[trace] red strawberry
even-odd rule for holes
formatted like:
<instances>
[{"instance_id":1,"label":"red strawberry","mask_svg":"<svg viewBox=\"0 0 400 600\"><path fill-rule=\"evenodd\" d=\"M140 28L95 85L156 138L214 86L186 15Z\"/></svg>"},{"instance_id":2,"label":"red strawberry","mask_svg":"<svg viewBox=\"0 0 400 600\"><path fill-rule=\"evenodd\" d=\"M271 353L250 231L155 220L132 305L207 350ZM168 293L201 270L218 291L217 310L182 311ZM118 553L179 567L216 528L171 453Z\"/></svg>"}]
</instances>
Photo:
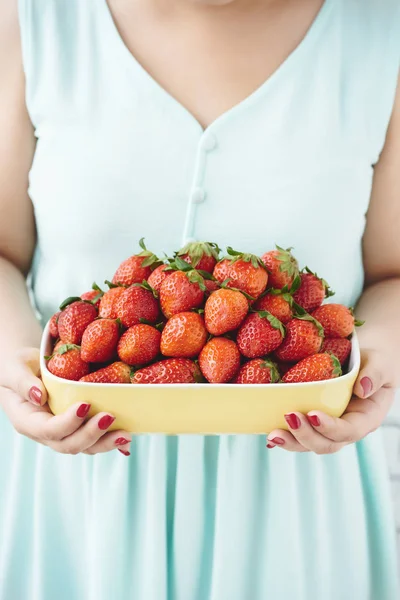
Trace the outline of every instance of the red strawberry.
<instances>
[{"instance_id":1,"label":"red strawberry","mask_svg":"<svg viewBox=\"0 0 400 600\"><path fill-rule=\"evenodd\" d=\"M276 366L273 362L264 359L258 358L249 361L242 366L234 382L238 384L264 384L275 383L280 380L279 373Z\"/></svg>"},{"instance_id":2,"label":"red strawberry","mask_svg":"<svg viewBox=\"0 0 400 600\"><path fill-rule=\"evenodd\" d=\"M149 285L158 293L159 293L162 281L170 275L173 271L171 270L165 271L170 265L162 264L157 267L150 275L147 280Z\"/></svg>"},{"instance_id":3,"label":"red strawberry","mask_svg":"<svg viewBox=\"0 0 400 600\"><path fill-rule=\"evenodd\" d=\"M99 383L110 384L112 383L117 384L129 384L130 382L131 371L130 367L122 362L114 362L112 364L91 373L85 376L80 379L81 382Z\"/></svg>"},{"instance_id":4,"label":"red strawberry","mask_svg":"<svg viewBox=\"0 0 400 600\"><path fill-rule=\"evenodd\" d=\"M48 361L47 366L48 370L54 375L61 378L69 380L77 381L89 373L89 364L82 360L79 346L72 344L65 344L58 347Z\"/></svg>"},{"instance_id":5,"label":"red strawberry","mask_svg":"<svg viewBox=\"0 0 400 600\"><path fill-rule=\"evenodd\" d=\"M263 357L272 352L280 346L284 338L285 332L283 325L280 321L267 312L250 313L238 331L237 342L241 354L248 358L254 358Z\"/></svg>"},{"instance_id":6,"label":"red strawberry","mask_svg":"<svg viewBox=\"0 0 400 600\"><path fill-rule=\"evenodd\" d=\"M195 271L193 270L186 273L182 271L175 271L162 282L160 290L160 302L162 311L167 318L171 318L175 314L188 311L201 306L204 299L204 279Z\"/></svg>"},{"instance_id":7,"label":"red strawberry","mask_svg":"<svg viewBox=\"0 0 400 600\"><path fill-rule=\"evenodd\" d=\"M219 282L212 280L206 279L205 278L204 283L206 290L205 294L207 298L211 293L220 289L220 285Z\"/></svg>"},{"instance_id":8,"label":"red strawberry","mask_svg":"<svg viewBox=\"0 0 400 600\"><path fill-rule=\"evenodd\" d=\"M321 350L321 352L325 352L333 354L338 358L339 362L343 365L349 357L351 350L351 342L346 338L328 338L324 340Z\"/></svg>"},{"instance_id":9,"label":"red strawberry","mask_svg":"<svg viewBox=\"0 0 400 600\"><path fill-rule=\"evenodd\" d=\"M320 352L323 340L323 329L317 321L308 315L305 315L291 320L286 327L286 336L282 344L275 352L276 356L280 361L289 362L296 362L310 355Z\"/></svg>"},{"instance_id":10,"label":"red strawberry","mask_svg":"<svg viewBox=\"0 0 400 600\"><path fill-rule=\"evenodd\" d=\"M351 335L354 330L354 325L363 324L355 320L351 310L343 305L339 304L326 304L316 309L313 313L313 317L320 322L324 330L325 336L329 338L337 338L341 337L345 338Z\"/></svg>"},{"instance_id":11,"label":"red strawberry","mask_svg":"<svg viewBox=\"0 0 400 600\"><path fill-rule=\"evenodd\" d=\"M325 298L334 295L326 281L320 278L308 269L306 273L300 273L300 279L299 286L293 297L296 303L303 308L306 312L310 312L321 306Z\"/></svg>"},{"instance_id":12,"label":"red strawberry","mask_svg":"<svg viewBox=\"0 0 400 600\"><path fill-rule=\"evenodd\" d=\"M276 364L279 373L282 378L286 373L293 365L293 363L287 363L279 361L277 361Z\"/></svg>"},{"instance_id":13,"label":"red strawberry","mask_svg":"<svg viewBox=\"0 0 400 600\"><path fill-rule=\"evenodd\" d=\"M286 249L276 246L277 249L272 251L266 252L261 258L269 274L269 284L272 288L281 289L286 286L290 288L299 273L298 265L297 261L291 253L291 248Z\"/></svg>"},{"instance_id":14,"label":"red strawberry","mask_svg":"<svg viewBox=\"0 0 400 600\"><path fill-rule=\"evenodd\" d=\"M86 292L81 295L81 299L86 301L91 302L98 308L100 304L100 301L104 294L104 293L99 287L96 283L93 283L92 290Z\"/></svg>"},{"instance_id":15,"label":"red strawberry","mask_svg":"<svg viewBox=\"0 0 400 600\"><path fill-rule=\"evenodd\" d=\"M161 351L163 355L171 357L192 358L197 356L205 345L208 336L203 317L196 313L192 312L183 312L172 316L163 330L161 337Z\"/></svg>"},{"instance_id":16,"label":"red strawberry","mask_svg":"<svg viewBox=\"0 0 400 600\"><path fill-rule=\"evenodd\" d=\"M240 354L237 346L235 342L226 338L218 337L209 341L202 350L199 357L199 365L202 373L207 380L211 383L227 383L235 376L239 369L240 365Z\"/></svg>"},{"instance_id":17,"label":"red strawberry","mask_svg":"<svg viewBox=\"0 0 400 600\"><path fill-rule=\"evenodd\" d=\"M288 323L293 317L292 303L293 303L291 295L287 293L275 293L275 290L274 293L270 292L258 299L254 305L254 309L258 311L266 311L270 313L284 324Z\"/></svg>"},{"instance_id":18,"label":"red strawberry","mask_svg":"<svg viewBox=\"0 0 400 600\"><path fill-rule=\"evenodd\" d=\"M100 363L109 361L115 356L120 335L120 329L118 324L115 320L107 319L98 319L88 325L82 337L81 348L81 355L83 360L87 362L96 362Z\"/></svg>"},{"instance_id":19,"label":"red strawberry","mask_svg":"<svg viewBox=\"0 0 400 600\"><path fill-rule=\"evenodd\" d=\"M155 328L146 324L136 324L129 328L122 336L118 345L118 354L121 360L130 365L137 366L146 364L154 360L160 352L160 347L161 333Z\"/></svg>"},{"instance_id":20,"label":"red strawberry","mask_svg":"<svg viewBox=\"0 0 400 600\"><path fill-rule=\"evenodd\" d=\"M59 337L58 326L58 319L61 313L62 312L57 312L51 317L49 325L49 331L51 336L56 339Z\"/></svg>"},{"instance_id":21,"label":"red strawberry","mask_svg":"<svg viewBox=\"0 0 400 600\"><path fill-rule=\"evenodd\" d=\"M61 340L66 343L73 344L80 344L84 331L89 324L97 318L97 310L93 304L80 300L71 303L63 310L58 319L58 329Z\"/></svg>"},{"instance_id":22,"label":"red strawberry","mask_svg":"<svg viewBox=\"0 0 400 600\"><path fill-rule=\"evenodd\" d=\"M228 272L231 265L231 260L227 258L225 258L218 262L215 267L213 271L213 275L216 280L220 283L223 283L228 277Z\"/></svg>"},{"instance_id":23,"label":"red strawberry","mask_svg":"<svg viewBox=\"0 0 400 600\"><path fill-rule=\"evenodd\" d=\"M127 288L118 286L112 288L103 294L105 295L101 298L99 306L99 317L103 318L117 319L116 305L120 297Z\"/></svg>"},{"instance_id":24,"label":"red strawberry","mask_svg":"<svg viewBox=\"0 0 400 600\"><path fill-rule=\"evenodd\" d=\"M219 289L211 294L207 300L205 306L205 321L207 329L211 334L218 336L236 329L240 326L247 314L249 309L248 300L241 292L229 289Z\"/></svg>"},{"instance_id":25,"label":"red strawberry","mask_svg":"<svg viewBox=\"0 0 400 600\"><path fill-rule=\"evenodd\" d=\"M220 250L216 244L207 242L194 242L188 244L177 253L177 255L190 264L196 269L212 273L219 259L219 254Z\"/></svg>"},{"instance_id":26,"label":"red strawberry","mask_svg":"<svg viewBox=\"0 0 400 600\"><path fill-rule=\"evenodd\" d=\"M305 358L292 367L283 377L283 383L293 383L310 382L328 380L341 376L342 372L339 362L335 356L324 353L319 353Z\"/></svg>"},{"instance_id":27,"label":"red strawberry","mask_svg":"<svg viewBox=\"0 0 400 600\"><path fill-rule=\"evenodd\" d=\"M186 384L197 383L201 376L197 366L194 362L188 359L180 358L171 358L155 363L136 372L133 376L131 380L133 384L170 384L177 383Z\"/></svg>"},{"instance_id":28,"label":"red strawberry","mask_svg":"<svg viewBox=\"0 0 400 600\"><path fill-rule=\"evenodd\" d=\"M148 251L144 243L144 238L142 238L139 243L140 247L144 250L140 254L132 256L121 263L113 277L112 283L129 286L135 283L141 283L149 277L153 269L160 264L159 259L152 252Z\"/></svg>"},{"instance_id":29,"label":"red strawberry","mask_svg":"<svg viewBox=\"0 0 400 600\"><path fill-rule=\"evenodd\" d=\"M144 320L150 323L156 323L159 316L159 304L151 291L140 285L133 285L125 290L118 299L115 306L115 311L117 315L124 327L130 327Z\"/></svg>"},{"instance_id":30,"label":"red strawberry","mask_svg":"<svg viewBox=\"0 0 400 600\"><path fill-rule=\"evenodd\" d=\"M231 247L227 247L228 255L232 256L231 264L228 270L228 279L229 277L228 287L236 288L246 293L256 300L266 289L268 280L268 275L261 260L253 254L246 254L234 251Z\"/></svg>"}]
</instances>

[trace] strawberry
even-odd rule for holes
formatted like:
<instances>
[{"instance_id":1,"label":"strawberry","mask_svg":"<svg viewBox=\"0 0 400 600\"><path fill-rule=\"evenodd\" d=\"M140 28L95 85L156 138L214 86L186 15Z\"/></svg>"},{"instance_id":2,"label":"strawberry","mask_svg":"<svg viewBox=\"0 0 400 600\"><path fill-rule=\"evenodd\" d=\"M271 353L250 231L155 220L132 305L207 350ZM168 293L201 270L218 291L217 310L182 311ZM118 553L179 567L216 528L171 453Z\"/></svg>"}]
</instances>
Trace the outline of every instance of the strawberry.
<instances>
[{"instance_id":1,"label":"strawberry","mask_svg":"<svg viewBox=\"0 0 400 600\"><path fill-rule=\"evenodd\" d=\"M121 322L123 326L128 328L144 320L150 323L156 323L159 316L159 305L152 291L144 285L135 284L123 291L118 299L115 306L115 310L117 317Z\"/></svg>"},{"instance_id":2,"label":"strawberry","mask_svg":"<svg viewBox=\"0 0 400 600\"><path fill-rule=\"evenodd\" d=\"M354 330L354 326L362 324L363 323L355 320L352 311L343 305L339 304L327 304L318 308L312 313L313 317L320 322L324 330L325 336L329 338L345 338L351 335Z\"/></svg>"},{"instance_id":3,"label":"strawberry","mask_svg":"<svg viewBox=\"0 0 400 600\"><path fill-rule=\"evenodd\" d=\"M268 279L268 274L265 269L261 259L252 254L247 254L236 251L229 247L227 249L228 253L231 257L231 264L228 269L228 287L236 288L249 295L252 299L256 299L266 290Z\"/></svg>"},{"instance_id":4,"label":"strawberry","mask_svg":"<svg viewBox=\"0 0 400 600\"><path fill-rule=\"evenodd\" d=\"M258 358L249 361L242 366L234 382L238 384L266 384L279 382L280 379L278 369L274 363L264 359Z\"/></svg>"},{"instance_id":5,"label":"strawberry","mask_svg":"<svg viewBox=\"0 0 400 600\"><path fill-rule=\"evenodd\" d=\"M258 299L254 305L254 309L258 311L267 311L284 324L288 323L293 317L293 311L292 307L293 301L292 296L288 293L281 293L280 290L273 290Z\"/></svg>"},{"instance_id":6,"label":"strawberry","mask_svg":"<svg viewBox=\"0 0 400 600\"><path fill-rule=\"evenodd\" d=\"M148 251L144 243L144 237L139 242L140 247L144 250L140 254L132 256L121 263L114 275L112 283L129 286L135 283L141 283L149 277L153 269L160 265L159 259L152 252Z\"/></svg>"},{"instance_id":7,"label":"strawberry","mask_svg":"<svg viewBox=\"0 0 400 600\"><path fill-rule=\"evenodd\" d=\"M56 339L59 337L58 326L58 319L61 313L62 312L57 312L51 317L49 325L49 331L51 336Z\"/></svg>"},{"instance_id":8,"label":"strawberry","mask_svg":"<svg viewBox=\"0 0 400 600\"><path fill-rule=\"evenodd\" d=\"M121 360L130 365L137 366L146 364L154 360L160 352L160 346L161 334L156 328L146 324L136 324L129 328L122 336L118 345L118 354Z\"/></svg>"},{"instance_id":9,"label":"strawberry","mask_svg":"<svg viewBox=\"0 0 400 600\"><path fill-rule=\"evenodd\" d=\"M280 289L287 287L289 290L299 273L298 265L297 261L291 253L291 248L286 249L276 246L277 249L272 251L266 252L261 258L261 259L265 266L269 275L269 285L273 288Z\"/></svg>"},{"instance_id":10,"label":"strawberry","mask_svg":"<svg viewBox=\"0 0 400 600\"><path fill-rule=\"evenodd\" d=\"M229 289L219 289L211 294L207 300L205 306L205 321L207 329L211 334L218 336L236 329L240 326L247 314L249 309L248 300L241 292Z\"/></svg>"},{"instance_id":11,"label":"strawberry","mask_svg":"<svg viewBox=\"0 0 400 600\"><path fill-rule=\"evenodd\" d=\"M294 383L309 382L329 380L341 376L342 372L339 361L335 356L325 353L319 353L305 358L289 369L284 376L282 381L285 383Z\"/></svg>"},{"instance_id":12,"label":"strawberry","mask_svg":"<svg viewBox=\"0 0 400 600\"><path fill-rule=\"evenodd\" d=\"M220 250L217 244L206 242L194 242L188 244L177 253L177 255L187 262L192 265L193 268L207 272L212 273L219 259Z\"/></svg>"},{"instance_id":13,"label":"strawberry","mask_svg":"<svg viewBox=\"0 0 400 600\"><path fill-rule=\"evenodd\" d=\"M78 300L66 305L66 303L74 299L68 299L61 305L61 309L65 306L58 318L58 329L61 340L66 343L73 344L79 344L81 341L83 333L88 325L97 318L98 313L94 305L85 301Z\"/></svg>"},{"instance_id":14,"label":"strawberry","mask_svg":"<svg viewBox=\"0 0 400 600\"><path fill-rule=\"evenodd\" d=\"M170 267L169 265L163 264L157 267L150 275L147 281L150 286L158 293L159 293L162 281L170 275L174 271L170 270L164 270Z\"/></svg>"},{"instance_id":15,"label":"strawberry","mask_svg":"<svg viewBox=\"0 0 400 600\"><path fill-rule=\"evenodd\" d=\"M47 366L48 370L54 375L61 378L74 381L77 381L89 373L89 364L82 360L80 347L74 344L65 344L58 347L48 361Z\"/></svg>"},{"instance_id":16,"label":"strawberry","mask_svg":"<svg viewBox=\"0 0 400 600\"><path fill-rule=\"evenodd\" d=\"M325 298L333 296L334 294L330 289L326 281L320 278L315 274L311 272L307 267L306 272L300 274L299 286L293 297L295 302L307 312L311 312L320 306L321 306Z\"/></svg>"},{"instance_id":17,"label":"strawberry","mask_svg":"<svg viewBox=\"0 0 400 600\"><path fill-rule=\"evenodd\" d=\"M116 320L108 319L97 319L88 325L82 337L81 348L81 355L83 360L87 362L96 362L100 363L112 360L116 353L118 343L120 335L120 329Z\"/></svg>"},{"instance_id":18,"label":"strawberry","mask_svg":"<svg viewBox=\"0 0 400 600\"><path fill-rule=\"evenodd\" d=\"M89 302L91 302L98 308L100 304L100 301L104 294L103 290L101 290L97 284L93 282L92 288L93 289L87 292L86 292L81 295L81 300L85 300Z\"/></svg>"},{"instance_id":19,"label":"strawberry","mask_svg":"<svg viewBox=\"0 0 400 600\"><path fill-rule=\"evenodd\" d=\"M207 298L213 292L220 289L220 285L219 282L213 280L205 279L204 284L206 288L205 295Z\"/></svg>"},{"instance_id":20,"label":"strawberry","mask_svg":"<svg viewBox=\"0 0 400 600\"><path fill-rule=\"evenodd\" d=\"M240 365L240 354L237 346L235 342L223 337L216 337L209 341L202 350L199 356L199 365L202 373L207 380L211 383L227 383L235 376L239 369Z\"/></svg>"},{"instance_id":21,"label":"strawberry","mask_svg":"<svg viewBox=\"0 0 400 600\"><path fill-rule=\"evenodd\" d=\"M117 302L120 297L126 289L125 287L121 286L116 286L106 291L100 301L99 308L99 317L103 318L117 319L116 306Z\"/></svg>"},{"instance_id":22,"label":"strawberry","mask_svg":"<svg viewBox=\"0 0 400 600\"><path fill-rule=\"evenodd\" d=\"M171 358L155 363L136 372L131 379L133 384L172 384L176 383L187 384L197 383L201 377L200 371L195 363L189 359L179 358Z\"/></svg>"},{"instance_id":23,"label":"strawberry","mask_svg":"<svg viewBox=\"0 0 400 600\"><path fill-rule=\"evenodd\" d=\"M293 366L293 363L287 363L279 361L277 361L276 364L279 373L281 377Z\"/></svg>"},{"instance_id":24,"label":"strawberry","mask_svg":"<svg viewBox=\"0 0 400 600\"><path fill-rule=\"evenodd\" d=\"M262 311L248 315L244 322L240 328L237 337L237 343L241 354L248 358L254 358L263 357L272 352L280 346L284 338L285 332L283 325L280 321L267 312Z\"/></svg>"},{"instance_id":25,"label":"strawberry","mask_svg":"<svg viewBox=\"0 0 400 600\"><path fill-rule=\"evenodd\" d=\"M334 354L338 359L341 365L345 363L349 356L351 351L351 342L346 338L326 338L323 343L321 350L321 352L326 352Z\"/></svg>"},{"instance_id":26,"label":"strawberry","mask_svg":"<svg viewBox=\"0 0 400 600\"><path fill-rule=\"evenodd\" d=\"M206 343L208 335L205 326L203 317L194 312L183 312L172 316L163 330L161 337L161 351L163 355L171 357L192 358L196 357L200 352Z\"/></svg>"},{"instance_id":27,"label":"strawberry","mask_svg":"<svg viewBox=\"0 0 400 600\"><path fill-rule=\"evenodd\" d=\"M213 271L213 275L216 280L220 283L223 283L227 278L228 280L228 272L231 265L231 261L229 258L225 258L218 262L215 267Z\"/></svg>"},{"instance_id":28,"label":"strawberry","mask_svg":"<svg viewBox=\"0 0 400 600\"><path fill-rule=\"evenodd\" d=\"M204 281L200 274L193 270L186 272L180 271L175 271L162 282L160 290L160 302L162 311L167 318L171 318L175 314L188 311L201 306L204 300L204 289L205 291Z\"/></svg>"},{"instance_id":29,"label":"strawberry","mask_svg":"<svg viewBox=\"0 0 400 600\"><path fill-rule=\"evenodd\" d=\"M110 384L112 383L117 384L130 384L131 368L122 362L115 362L107 366L91 373L85 376L80 379L81 382L99 383Z\"/></svg>"},{"instance_id":30,"label":"strawberry","mask_svg":"<svg viewBox=\"0 0 400 600\"><path fill-rule=\"evenodd\" d=\"M285 362L296 362L310 355L320 352L323 341L323 330L320 324L307 314L303 316L299 316L291 320L286 326L286 336L281 346L276 350L275 354L278 360Z\"/></svg>"}]
</instances>

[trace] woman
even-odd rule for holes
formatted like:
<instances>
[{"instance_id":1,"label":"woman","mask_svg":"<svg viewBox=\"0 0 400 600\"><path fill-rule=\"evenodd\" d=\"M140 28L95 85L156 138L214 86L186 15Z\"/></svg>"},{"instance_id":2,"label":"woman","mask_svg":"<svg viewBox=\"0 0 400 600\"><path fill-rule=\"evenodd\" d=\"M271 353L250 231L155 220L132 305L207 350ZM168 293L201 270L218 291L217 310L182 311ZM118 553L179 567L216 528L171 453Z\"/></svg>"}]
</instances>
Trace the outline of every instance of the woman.
<instances>
[{"instance_id":1,"label":"woman","mask_svg":"<svg viewBox=\"0 0 400 600\"><path fill-rule=\"evenodd\" d=\"M393 528L385 462L379 428L392 402L397 379L400 329L400 215L398 197L400 182L400 90L396 93L400 60L400 15L396 0L108 0L19 0L0 1L0 285L1 387L0 600L97 600L131 598L138 600L260 600L267 597L285 600L394 600L397 596ZM294 246L299 260L324 274L337 293L337 301L358 306L359 317L367 321L360 331L363 364L350 406L341 420L317 412L289 417L289 431L271 431L267 448L262 436L181 437L146 436L133 438L128 432L108 432L109 420L104 413L84 422L85 407L75 406L62 416L52 417L46 407L46 392L39 377L38 346L42 330L31 308L24 277L31 271L33 297L43 325L65 296L82 293L94 279L109 277L122 259L135 252L134 241L143 235L151 249L170 251L189 239L208 239L261 253L277 244ZM121 448L128 458L113 450L121 437L128 441Z\"/></svg>"}]
</instances>

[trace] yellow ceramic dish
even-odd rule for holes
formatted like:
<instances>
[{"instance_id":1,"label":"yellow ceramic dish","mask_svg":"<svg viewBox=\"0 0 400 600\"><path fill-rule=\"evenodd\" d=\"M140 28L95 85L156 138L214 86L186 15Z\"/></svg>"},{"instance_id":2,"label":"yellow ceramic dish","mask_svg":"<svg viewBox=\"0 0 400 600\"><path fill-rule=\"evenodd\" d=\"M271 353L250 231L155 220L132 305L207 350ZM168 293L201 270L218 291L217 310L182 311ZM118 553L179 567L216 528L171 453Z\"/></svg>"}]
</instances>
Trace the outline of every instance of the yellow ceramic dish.
<instances>
[{"instance_id":1,"label":"yellow ceramic dish","mask_svg":"<svg viewBox=\"0 0 400 600\"><path fill-rule=\"evenodd\" d=\"M128 384L100 384L73 382L56 377L48 371L44 357L52 351L48 324L43 335L41 351L41 366L43 382L49 393L49 406L54 414L63 413L72 403L85 402L91 403L90 416L102 411L108 411L117 418L111 429L122 429L135 433L194 434L265 434L276 428L287 428L283 414L295 411L306 413L311 410L321 410L333 416L341 416L349 402L360 365L360 355L357 337L353 336L349 373L339 378L328 381L312 383L255 385L209 384L132 385Z\"/></svg>"}]
</instances>

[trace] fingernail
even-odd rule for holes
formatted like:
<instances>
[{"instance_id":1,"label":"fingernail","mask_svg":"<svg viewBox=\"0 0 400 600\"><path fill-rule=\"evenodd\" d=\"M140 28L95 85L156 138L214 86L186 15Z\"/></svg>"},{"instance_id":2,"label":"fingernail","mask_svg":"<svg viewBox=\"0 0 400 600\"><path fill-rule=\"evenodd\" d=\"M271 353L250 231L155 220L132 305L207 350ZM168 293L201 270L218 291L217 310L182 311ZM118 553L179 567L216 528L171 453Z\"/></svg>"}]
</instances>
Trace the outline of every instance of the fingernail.
<instances>
[{"instance_id":1,"label":"fingernail","mask_svg":"<svg viewBox=\"0 0 400 600\"><path fill-rule=\"evenodd\" d=\"M98 425L99 429L104 430L108 429L115 420L115 417L113 417L110 415L105 415L99 420Z\"/></svg>"},{"instance_id":2,"label":"fingernail","mask_svg":"<svg viewBox=\"0 0 400 600\"><path fill-rule=\"evenodd\" d=\"M29 391L29 398L36 404L40 405L41 403L42 393L40 389L36 387L31 387Z\"/></svg>"},{"instance_id":3,"label":"fingernail","mask_svg":"<svg viewBox=\"0 0 400 600\"><path fill-rule=\"evenodd\" d=\"M118 445L124 445L130 442L131 441L125 438L121 437L115 440L115 444Z\"/></svg>"},{"instance_id":4,"label":"fingernail","mask_svg":"<svg viewBox=\"0 0 400 600\"><path fill-rule=\"evenodd\" d=\"M291 413L285 415L285 419L291 429L296 430L300 428L301 424L301 422L298 416L293 413Z\"/></svg>"},{"instance_id":5,"label":"fingernail","mask_svg":"<svg viewBox=\"0 0 400 600\"><path fill-rule=\"evenodd\" d=\"M76 415L80 418L85 418L88 413L92 405L85 403L79 406L76 412Z\"/></svg>"},{"instance_id":6,"label":"fingernail","mask_svg":"<svg viewBox=\"0 0 400 600\"><path fill-rule=\"evenodd\" d=\"M118 447L118 451L122 453L122 454L126 456L130 456L130 452L123 450L119 448Z\"/></svg>"},{"instance_id":7,"label":"fingernail","mask_svg":"<svg viewBox=\"0 0 400 600\"><path fill-rule=\"evenodd\" d=\"M266 447L269 449L275 448L275 445L270 443L268 443Z\"/></svg>"},{"instance_id":8,"label":"fingernail","mask_svg":"<svg viewBox=\"0 0 400 600\"><path fill-rule=\"evenodd\" d=\"M360 383L363 389L364 395L364 397L368 396L371 392L373 388L373 384L370 378L369 377L365 377L361 379Z\"/></svg>"},{"instance_id":9,"label":"fingernail","mask_svg":"<svg viewBox=\"0 0 400 600\"><path fill-rule=\"evenodd\" d=\"M271 440L275 445L284 445L285 442L284 439L283 439L279 437L276 437Z\"/></svg>"},{"instance_id":10,"label":"fingernail","mask_svg":"<svg viewBox=\"0 0 400 600\"><path fill-rule=\"evenodd\" d=\"M307 419L312 426L317 427L321 425L320 419L315 415L307 415Z\"/></svg>"}]
</instances>

